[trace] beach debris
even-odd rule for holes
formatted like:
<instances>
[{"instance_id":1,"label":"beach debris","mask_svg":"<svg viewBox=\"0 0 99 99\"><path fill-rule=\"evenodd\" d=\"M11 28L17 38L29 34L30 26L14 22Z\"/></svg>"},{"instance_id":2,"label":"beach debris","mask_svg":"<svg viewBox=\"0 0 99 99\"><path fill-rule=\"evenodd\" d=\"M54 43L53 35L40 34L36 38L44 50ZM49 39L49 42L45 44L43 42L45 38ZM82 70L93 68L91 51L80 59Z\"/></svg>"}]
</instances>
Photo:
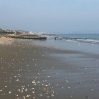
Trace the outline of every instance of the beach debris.
<instances>
[{"instance_id":1,"label":"beach debris","mask_svg":"<svg viewBox=\"0 0 99 99\"><path fill-rule=\"evenodd\" d=\"M49 85L44 85L47 87Z\"/></svg>"},{"instance_id":2,"label":"beach debris","mask_svg":"<svg viewBox=\"0 0 99 99\"><path fill-rule=\"evenodd\" d=\"M34 85L36 83L34 79L32 82Z\"/></svg>"},{"instance_id":3,"label":"beach debris","mask_svg":"<svg viewBox=\"0 0 99 99\"><path fill-rule=\"evenodd\" d=\"M81 82L78 83L81 84Z\"/></svg>"},{"instance_id":4,"label":"beach debris","mask_svg":"<svg viewBox=\"0 0 99 99\"><path fill-rule=\"evenodd\" d=\"M20 95L16 94L14 95L18 97Z\"/></svg>"},{"instance_id":5,"label":"beach debris","mask_svg":"<svg viewBox=\"0 0 99 99\"><path fill-rule=\"evenodd\" d=\"M41 94L39 94L39 96L44 96Z\"/></svg>"},{"instance_id":6,"label":"beach debris","mask_svg":"<svg viewBox=\"0 0 99 99\"><path fill-rule=\"evenodd\" d=\"M54 68L53 66L52 69Z\"/></svg>"},{"instance_id":7,"label":"beach debris","mask_svg":"<svg viewBox=\"0 0 99 99\"><path fill-rule=\"evenodd\" d=\"M27 92L29 90L26 88L24 88L24 91Z\"/></svg>"},{"instance_id":8,"label":"beach debris","mask_svg":"<svg viewBox=\"0 0 99 99\"><path fill-rule=\"evenodd\" d=\"M35 91L32 91L32 93L35 93Z\"/></svg>"},{"instance_id":9,"label":"beach debris","mask_svg":"<svg viewBox=\"0 0 99 99\"><path fill-rule=\"evenodd\" d=\"M49 98L49 96L46 97Z\"/></svg>"},{"instance_id":10,"label":"beach debris","mask_svg":"<svg viewBox=\"0 0 99 99\"><path fill-rule=\"evenodd\" d=\"M69 89L71 88L69 87L68 87Z\"/></svg>"},{"instance_id":11,"label":"beach debris","mask_svg":"<svg viewBox=\"0 0 99 99\"><path fill-rule=\"evenodd\" d=\"M21 82L19 81L21 80L17 79L14 81Z\"/></svg>"},{"instance_id":12,"label":"beach debris","mask_svg":"<svg viewBox=\"0 0 99 99\"><path fill-rule=\"evenodd\" d=\"M56 87L57 86L60 84L56 83Z\"/></svg>"},{"instance_id":13,"label":"beach debris","mask_svg":"<svg viewBox=\"0 0 99 99\"><path fill-rule=\"evenodd\" d=\"M74 97L72 96L71 94L70 98Z\"/></svg>"},{"instance_id":14,"label":"beach debris","mask_svg":"<svg viewBox=\"0 0 99 99\"><path fill-rule=\"evenodd\" d=\"M98 79L94 79L94 81L98 81Z\"/></svg>"},{"instance_id":15,"label":"beach debris","mask_svg":"<svg viewBox=\"0 0 99 99\"><path fill-rule=\"evenodd\" d=\"M47 88L43 87L42 88L43 93L46 92Z\"/></svg>"},{"instance_id":16,"label":"beach debris","mask_svg":"<svg viewBox=\"0 0 99 99\"><path fill-rule=\"evenodd\" d=\"M21 98L26 99L26 97L24 96Z\"/></svg>"},{"instance_id":17,"label":"beach debris","mask_svg":"<svg viewBox=\"0 0 99 99\"><path fill-rule=\"evenodd\" d=\"M11 94L11 91L9 91L9 94Z\"/></svg>"},{"instance_id":18,"label":"beach debris","mask_svg":"<svg viewBox=\"0 0 99 99\"><path fill-rule=\"evenodd\" d=\"M23 93L23 89L19 89L17 90L21 93Z\"/></svg>"},{"instance_id":19,"label":"beach debris","mask_svg":"<svg viewBox=\"0 0 99 99\"><path fill-rule=\"evenodd\" d=\"M91 91L94 91L94 89L91 89Z\"/></svg>"},{"instance_id":20,"label":"beach debris","mask_svg":"<svg viewBox=\"0 0 99 99\"><path fill-rule=\"evenodd\" d=\"M49 78L50 78L50 76L46 76Z\"/></svg>"},{"instance_id":21,"label":"beach debris","mask_svg":"<svg viewBox=\"0 0 99 99\"><path fill-rule=\"evenodd\" d=\"M13 76L16 78L18 76Z\"/></svg>"},{"instance_id":22,"label":"beach debris","mask_svg":"<svg viewBox=\"0 0 99 99\"><path fill-rule=\"evenodd\" d=\"M37 83L40 83L40 81L37 81Z\"/></svg>"},{"instance_id":23,"label":"beach debris","mask_svg":"<svg viewBox=\"0 0 99 99\"><path fill-rule=\"evenodd\" d=\"M51 94L52 98L54 95L55 94Z\"/></svg>"},{"instance_id":24,"label":"beach debris","mask_svg":"<svg viewBox=\"0 0 99 99\"><path fill-rule=\"evenodd\" d=\"M68 83L70 81L66 80L64 80Z\"/></svg>"},{"instance_id":25,"label":"beach debris","mask_svg":"<svg viewBox=\"0 0 99 99\"><path fill-rule=\"evenodd\" d=\"M0 90L1 93L3 91L1 90Z\"/></svg>"},{"instance_id":26,"label":"beach debris","mask_svg":"<svg viewBox=\"0 0 99 99\"><path fill-rule=\"evenodd\" d=\"M37 74L40 75L40 73Z\"/></svg>"},{"instance_id":27,"label":"beach debris","mask_svg":"<svg viewBox=\"0 0 99 99\"><path fill-rule=\"evenodd\" d=\"M33 85L37 85L36 81L34 79L32 82Z\"/></svg>"},{"instance_id":28,"label":"beach debris","mask_svg":"<svg viewBox=\"0 0 99 99\"><path fill-rule=\"evenodd\" d=\"M26 95L26 97L30 97L32 95Z\"/></svg>"},{"instance_id":29,"label":"beach debris","mask_svg":"<svg viewBox=\"0 0 99 99\"><path fill-rule=\"evenodd\" d=\"M33 99L37 98L35 97L31 98Z\"/></svg>"},{"instance_id":30,"label":"beach debris","mask_svg":"<svg viewBox=\"0 0 99 99\"><path fill-rule=\"evenodd\" d=\"M50 82L48 85L50 86Z\"/></svg>"}]
</instances>

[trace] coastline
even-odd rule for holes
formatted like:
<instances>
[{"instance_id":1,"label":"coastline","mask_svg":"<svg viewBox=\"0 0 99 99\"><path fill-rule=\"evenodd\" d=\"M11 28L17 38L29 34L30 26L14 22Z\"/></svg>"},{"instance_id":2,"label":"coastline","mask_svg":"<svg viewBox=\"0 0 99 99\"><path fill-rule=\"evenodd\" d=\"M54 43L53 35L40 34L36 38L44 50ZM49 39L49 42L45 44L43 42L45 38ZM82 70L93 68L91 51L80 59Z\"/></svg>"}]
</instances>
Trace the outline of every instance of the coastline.
<instances>
[{"instance_id":1,"label":"coastline","mask_svg":"<svg viewBox=\"0 0 99 99\"><path fill-rule=\"evenodd\" d=\"M87 99L85 98L94 99L98 99L99 97L99 88L98 90L99 84L99 76L98 78L99 72L98 74L99 68L98 66L99 62L99 55L93 54L95 55L85 52L72 50L74 49L68 50L55 48L48 46L39 46L43 42L37 41L33 41L35 42L34 44L32 40L24 40L4 38L0 38L0 49L0 98L3 99L31 99L47 99L45 98L54 99L82 99ZM84 45L81 47L85 47Z\"/></svg>"}]
</instances>

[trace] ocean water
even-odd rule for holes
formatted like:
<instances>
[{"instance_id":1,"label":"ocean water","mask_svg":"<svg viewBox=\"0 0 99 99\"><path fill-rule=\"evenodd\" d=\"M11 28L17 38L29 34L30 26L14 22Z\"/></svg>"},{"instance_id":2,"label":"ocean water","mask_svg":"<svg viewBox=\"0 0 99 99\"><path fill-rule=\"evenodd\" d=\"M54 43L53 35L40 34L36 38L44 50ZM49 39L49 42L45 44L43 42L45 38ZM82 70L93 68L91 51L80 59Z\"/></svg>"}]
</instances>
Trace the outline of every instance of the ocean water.
<instances>
[{"instance_id":1,"label":"ocean water","mask_svg":"<svg viewBox=\"0 0 99 99\"><path fill-rule=\"evenodd\" d=\"M58 34L62 37L73 38L77 38L90 39L99 39L99 34Z\"/></svg>"},{"instance_id":2,"label":"ocean water","mask_svg":"<svg viewBox=\"0 0 99 99\"><path fill-rule=\"evenodd\" d=\"M62 39L69 40L82 42L87 43L95 44L99 44L99 34L53 34L51 35L50 33L50 36L57 37L57 39Z\"/></svg>"},{"instance_id":3,"label":"ocean water","mask_svg":"<svg viewBox=\"0 0 99 99\"><path fill-rule=\"evenodd\" d=\"M46 41L42 42L40 42L41 46L43 43L43 46L48 46L53 47L59 49L66 50L64 49L69 50L73 50L85 52L96 54L99 54L99 34L47 34L48 38ZM55 37L57 37L56 39L55 41Z\"/></svg>"}]
</instances>

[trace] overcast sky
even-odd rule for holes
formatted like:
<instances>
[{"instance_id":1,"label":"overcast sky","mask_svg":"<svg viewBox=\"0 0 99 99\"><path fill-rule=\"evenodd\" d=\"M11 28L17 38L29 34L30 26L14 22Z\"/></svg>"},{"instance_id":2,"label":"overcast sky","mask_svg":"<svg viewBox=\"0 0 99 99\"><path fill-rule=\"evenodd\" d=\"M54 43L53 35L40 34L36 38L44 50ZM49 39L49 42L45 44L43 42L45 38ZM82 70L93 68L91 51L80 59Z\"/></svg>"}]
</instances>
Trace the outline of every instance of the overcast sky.
<instances>
[{"instance_id":1,"label":"overcast sky","mask_svg":"<svg viewBox=\"0 0 99 99\"><path fill-rule=\"evenodd\" d=\"M38 32L72 32L95 31L99 31L99 0L0 0L0 26L1 28L5 28L16 29L33 31Z\"/></svg>"}]
</instances>

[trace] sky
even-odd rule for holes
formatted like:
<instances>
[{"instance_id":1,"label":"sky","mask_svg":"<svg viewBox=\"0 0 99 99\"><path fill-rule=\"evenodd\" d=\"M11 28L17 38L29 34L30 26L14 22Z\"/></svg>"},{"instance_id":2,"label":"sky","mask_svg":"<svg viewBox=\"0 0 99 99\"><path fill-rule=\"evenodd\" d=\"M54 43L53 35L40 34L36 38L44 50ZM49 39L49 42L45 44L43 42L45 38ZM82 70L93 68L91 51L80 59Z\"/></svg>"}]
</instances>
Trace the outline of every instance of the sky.
<instances>
[{"instance_id":1,"label":"sky","mask_svg":"<svg viewBox=\"0 0 99 99\"><path fill-rule=\"evenodd\" d=\"M93 32L91 31L99 32L99 0L0 0L0 27L2 28L16 30L23 30L39 32L60 32L64 33L75 32Z\"/></svg>"}]
</instances>

